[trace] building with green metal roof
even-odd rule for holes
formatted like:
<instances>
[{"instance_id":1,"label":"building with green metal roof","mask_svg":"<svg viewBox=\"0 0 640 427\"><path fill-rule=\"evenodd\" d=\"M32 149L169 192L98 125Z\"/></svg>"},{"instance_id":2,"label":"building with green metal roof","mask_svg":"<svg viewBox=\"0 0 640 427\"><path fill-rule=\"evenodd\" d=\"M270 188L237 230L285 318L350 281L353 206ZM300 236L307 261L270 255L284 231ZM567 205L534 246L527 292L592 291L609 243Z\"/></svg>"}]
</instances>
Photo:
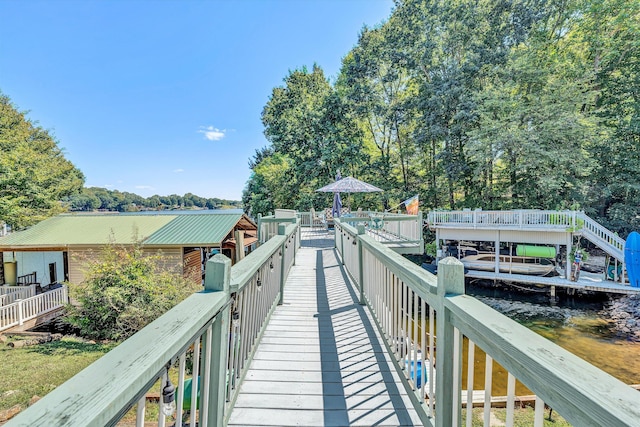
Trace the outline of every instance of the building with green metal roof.
<instances>
[{"instance_id":1,"label":"building with green metal roof","mask_svg":"<svg viewBox=\"0 0 640 427\"><path fill-rule=\"evenodd\" d=\"M106 244L129 245L139 243L147 253L162 254L163 267L180 269L183 275L192 277L196 280L201 280L204 265L211 253L220 252L230 257L232 261L255 248L257 226L243 212L229 211L189 211L183 212L175 211L158 214L113 213L63 214L43 221L27 229L0 238L0 278L0 284L5 282L5 271L13 270L14 274L6 274L11 277L37 273L38 282L49 283L67 281L79 284L83 279L83 260L94 258ZM236 237L242 240L243 251L236 249Z\"/></svg>"}]
</instances>

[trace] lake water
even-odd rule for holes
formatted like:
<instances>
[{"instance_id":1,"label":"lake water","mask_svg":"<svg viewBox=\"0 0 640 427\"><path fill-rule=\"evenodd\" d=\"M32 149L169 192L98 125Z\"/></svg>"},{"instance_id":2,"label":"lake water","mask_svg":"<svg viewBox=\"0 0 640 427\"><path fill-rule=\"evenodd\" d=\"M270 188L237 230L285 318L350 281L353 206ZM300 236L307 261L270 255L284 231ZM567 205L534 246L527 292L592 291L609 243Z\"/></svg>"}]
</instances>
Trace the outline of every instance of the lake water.
<instances>
[{"instance_id":1,"label":"lake water","mask_svg":"<svg viewBox=\"0 0 640 427\"><path fill-rule=\"evenodd\" d=\"M595 296L560 296L552 303L546 292L525 292L509 286L493 287L467 283L466 293L474 296L485 303L574 354L628 384L640 384L640 343L628 341L615 336L608 326L608 318L603 310L610 297L602 294ZM479 389L484 382L484 354L476 348L475 361L474 389ZM492 395L506 395L506 372L502 374L494 371ZM517 394L529 394L525 387L518 386ZM466 360L467 347L465 342L463 362ZM466 362L462 372L466 374ZM494 369L498 366L494 363Z\"/></svg>"}]
</instances>

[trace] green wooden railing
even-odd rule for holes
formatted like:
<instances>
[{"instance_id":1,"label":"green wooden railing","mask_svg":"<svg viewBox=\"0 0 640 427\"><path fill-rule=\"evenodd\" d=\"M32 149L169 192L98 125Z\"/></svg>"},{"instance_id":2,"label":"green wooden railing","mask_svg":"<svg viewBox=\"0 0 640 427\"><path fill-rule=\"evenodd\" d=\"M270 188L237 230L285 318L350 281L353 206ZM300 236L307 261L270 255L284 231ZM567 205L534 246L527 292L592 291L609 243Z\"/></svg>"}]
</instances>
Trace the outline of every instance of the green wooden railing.
<instances>
[{"instance_id":1,"label":"green wooden railing","mask_svg":"<svg viewBox=\"0 0 640 427\"><path fill-rule=\"evenodd\" d=\"M360 303L368 305L396 367L425 425L448 427L462 424L464 402L467 411L471 411L474 388L483 397L485 425L489 425L491 398L491 369L494 360L509 372L507 399L507 425L513 425L516 378L536 395L536 426L541 424L545 402L575 426L633 426L640 420L640 393L464 293L463 269L459 261L449 258L441 261L437 278L399 255L366 233L364 224L353 225L338 219L335 227L336 247L360 297ZM7 426L56 426L115 425L124 417L135 417L137 425L143 425L149 407L145 396L159 380L163 385L168 376L177 385L175 418L183 421L188 410L190 426L224 426L236 398L238 390L272 312L282 300L282 289L300 243L298 219L291 223L266 219L265 224L277 223L277 233L244 259L231 268L229 260L219 254L207 262L205 290L191 296L9 422ZM463 343L467 341L467 365L474 366L474 348L480 348L486 352L487 379L481 388L474 386L472 375L462 384ZM157 418L158 426L174 424L160 412ZM191 395L184 394L190 381ZM472 417L466 412L467 426Z\"/></svg>"},{"instance_id":2,"label":"green wooden railing","mask_svg":"<svg viewBox=\"0 0 640 427\"><path fill-rule=\"evenodd\" d=\"M366 235L363 225L356 228L344 222L337 222L335 229L337 250L361 297L361 303L369 306L405 386L412 397L425 425L448 427L462 424L462 407L466 406L466 425L471 427L473 400L479 394L484 410L484 426L490 425L491 391L493 360L509 372L506 394L507 426L514 426L515 385L516 379L535 394L535 426L542 426L544 405L548 405L575 426L640 426L640 394L634 389L464 293L464 275L462 263L452 257L440 261L436 277ZM486 375L483 386L474 385L473 366L477 362L474 356L476 347L484 350ZM466 384L462 384L463 344L467 340L466 362L468 368Z\"/></svg>"},{"instance_id":3,"label":"green wooden railing","mask_svg":"<svg viewBox=\"0 0 640 427\"><path fill-rule=\"evenodd\" d=\"M168 376L176 386L176 416L167 417L158 409L157 421L159 426L173 425L176 420L186 420L190 426L219 426L224 425L237 396L238 390L272 312L282 300L282 289L300 243L298 234L299 226L296 221L288 225L280 224L276 235L231 268L230 260L222 255L216 255L207 262L204 290L192 295L11 420L6 426L95 426L116 425L123 417L135 419L136 425L144 426L145 414L149 409L146 396L150 390L157 390L157 381L164 385ZM191 394L185 394L185 389L191 389Z\"/></svg>"}]
</instances>

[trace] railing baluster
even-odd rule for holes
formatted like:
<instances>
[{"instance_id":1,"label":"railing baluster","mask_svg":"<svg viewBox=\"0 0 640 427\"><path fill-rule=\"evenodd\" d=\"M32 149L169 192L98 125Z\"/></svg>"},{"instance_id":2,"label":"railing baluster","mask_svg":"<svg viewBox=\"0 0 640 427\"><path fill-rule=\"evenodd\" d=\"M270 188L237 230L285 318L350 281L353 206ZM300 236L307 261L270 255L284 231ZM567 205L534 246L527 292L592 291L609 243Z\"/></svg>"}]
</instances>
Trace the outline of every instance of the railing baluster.
<instances>
[{"instance_id":1,"label":"railing baluster","mask_svg":"<svg viewBox=\"0 0 640 427\"><path fill-rule=\"evenodd\" d=\"M509 372L507 382L507 392L506 415L506 427L513 427L514 423L515 393L515 387L516 379L514 375Z\"/></svg>"},{"instance_id":2,"label":"railing baluster","mask_svg":"<svg viewBox=\"0 0 640 427\"><path fill-rule=\"evenodd\" d=\"M467 374L466 418L466 427L472 427L473 413L474 370L475 366L474 360L475 356L475 345L473 341L469 340L468 341Z\"/></svg>"},{"instance_id":3,"label":"railing baluster","mask_svg":"<svg viewBox=\"0 0 640 427\"><path fill-rule=\"evenodd\" d=\"M484 402L484 426L490 426L490 414L491 408L492 390L491 392L492 384L493 362L492 357L487 354L485 356L485 369Z\"/></svg>"},{"instance_id":4,"label":"railing baluster","mask_svg":"<svg viewBox=\"0 0 640 427\"><path fill-rule=\"evenodd\" d=\"M420 402L424 405L425 397L425 390L427 382L432 382L432 378L427 376L427 369L426 364L429 363L430 365L430 356L426 352L426 342L428 338L426 331L426 318L427 314L426 307L427 307L426 302L423 298L420 298L421 306L420 316L421 328L420 327L421 333L420 342L422 358L421 369L421 374L422 382L420 392Z\"/></svg>"},{"instance_id":5,"label":"railing baluster","mask_svg":"<svg viewBox=\"0 0 640 427\"><path fill-rule=\"evenodd\" d=\"M185 370L186 364L186 352L184 352L180 355L179 362L179 367L178 365L179 372L178 387L176 393L177 397L176 402L177 407L176 414L176 420L180 423L183 417L184 395Z\"/></svg>"},{"instance_id":6,"label":"railing baluster","mask_svg":"<svg viewBox=\"0 0 640 427\"><path fill-rule=\"evenodd\" d=\"M203 366L201 378L202 380L202 387L200 407L199 409L200 413L200 424L204 426L208 426L209 406L209 397L210 393L212 369L211 365L212 361L212 326L209 326L206 331L205 335L203 337L202 360Z\"/></svg>"},{"instance_id":7,"label":"railing baluster","mask_svg":"<svg viewBox=\"0 0 640 427\"><path fill-rule=\"evenodd\" d=\"M543 427L544 423L544 407L545 405L542 399L537 396L536 395L535 402L534 423L534 427Z\"/></svg>"},{"instance_id":8,"label":"railing baluster","mask_svg":"<svg viewBox=\"0 0 640 427\"><path fill-rule=\"evenodd\" d=\"M193 363L192 372L191 395L190 420L190 427L196 427L196 420L199 384L199 379L200 371L199 373L200 351L200 335L195 340L193 344Z\"/></svg>"},{"instance_id":9,"label":"railing baluster","mask_svg":"<svg viewBox=\"0 0 640 427\"><path fill-rule=\"evenodd\" d=\"M435 383L438 379L435 379L434 371L435 351L435 312L434 308L430 304L429 309L429 360L430 358L429 367L429 414L432 418L434 416L435 408Z\"/></svg>"},{"instance_id":10,"label":"railing baluster","mask_svg":"<svg viewBox=\"0 0 640 427\"><path fill-rule=\"evenodd\" d=\"M453 357L453 375L452 379L453 385L453 396L452 400L453 406L453 425L459 425L461 413L461 340L461 336L460 331L456 328L454 328Z\"/></svg>"},{"instance_id":11,"label":"railing baluster","mask_svg":"<svg viewBox=\"0 0 640 427\"><path fill-rule=\"evenodd\" d=\"M419 311L418 308L419 306L418 295L412 292L413 304L414 306L412 319L413 327L413 336L412 340L413 350L413 371L415 387L415 391L419 391L420 387L417 380L418 378L418 350L419 346L418 329L419 320L418 322ZM421 377L421 382L425 379ZM423 364L421 362L420 366Z\"/></svg>"},{"instance_id":12,"label":"railing baluster","mask_svg":"<svg viewBox=\"0 0 640 427\"><path fill-rule=\"evenodd\" d=\"M146 398L145 396L142 396L138 402L137 404L136 415L136 427L144 427L145 422Z\"/></svg>"}]
</instances>

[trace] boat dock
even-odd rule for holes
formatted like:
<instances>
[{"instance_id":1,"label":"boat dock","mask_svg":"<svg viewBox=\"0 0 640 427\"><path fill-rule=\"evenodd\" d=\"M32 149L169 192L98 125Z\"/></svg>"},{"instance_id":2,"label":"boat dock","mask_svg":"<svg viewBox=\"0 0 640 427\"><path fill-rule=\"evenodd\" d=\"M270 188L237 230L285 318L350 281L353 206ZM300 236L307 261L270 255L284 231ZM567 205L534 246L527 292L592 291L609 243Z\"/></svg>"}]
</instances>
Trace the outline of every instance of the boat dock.
<instances>
[{"instance_id":1,"label":"boat dock","mask_svg":"<svg viewBox=\"0 0 640 427\"><path fill-rule=\"evenodd\" d=\"M625 281L624 249L625 241L615 233L607 229L582 212L572 211L516 210L504 211L485 211L484 210L434 211L429 213L427 222L430 229L435 230L438 252L437 261L447 256L446 249L452 242L462 247L462 242L485 242L492 250L487 271L468 268L465 276L469 278L545 286L549 286L552 297L558 287L581 291L627 294L640 293L640 288L632 287ZM581 271L578 280L571 280L571 274L567 269L556 267L561 276L550 277L530 274L513 274L503 263L511 260L500 252L501 248L507 247L511 249L519 245L540 245L553 248L565 266L571 266L573 262L572 254L576 247L580 247L580 239L585 239L604 251L610 257L613 268L614 280L606 280L604 273L597 274Z\"/></svg>"},{"instance_id":2,"label":"boat dock","mask_svg":"<svg viewBox=\"0 0 640 427\"><path fill-rule=\"evenodd\" d=\"M517 283L541 285L555 287L560 287L582 291L614 293L621 294L633 294L640 293L640 288L636 288L609 281L602 280L602 274L589 274L582 271L580 279L576 281L572 281L560 276L552 277L535 276L518 274L499 273L483 271L469 270L465 275L467 278ZM599 279L594 276L600 276Z\"/></svg>"}]
</instances>

